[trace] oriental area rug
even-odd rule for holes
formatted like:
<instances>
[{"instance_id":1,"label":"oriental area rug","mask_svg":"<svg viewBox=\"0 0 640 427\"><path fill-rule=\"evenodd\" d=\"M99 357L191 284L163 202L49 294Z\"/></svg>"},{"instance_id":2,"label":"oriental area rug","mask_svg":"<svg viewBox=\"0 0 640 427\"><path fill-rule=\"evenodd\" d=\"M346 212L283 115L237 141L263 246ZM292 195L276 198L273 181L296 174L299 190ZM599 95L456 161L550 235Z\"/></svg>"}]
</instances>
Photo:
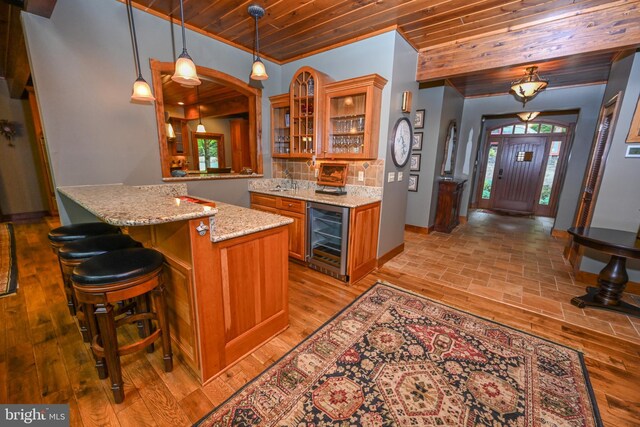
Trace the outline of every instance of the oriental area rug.
<instances>
[{"instance_id":1,"label":"oriental area rug","mask_svg":"<svg viewBox=\"0 0 640 427\"><path fill-rule=\"evenodd\" d=\"M196 424L200 426L457 426L473 427L482 426L602 426L581 354L574 350L441 304L384 283L376 283L373 287L273 365Z\"/></svg>"},{"instance_id":2,"label":"oriental area rug","mask_svg":"<svg viewBox=\"0 0 640 427\"><path fill-rule=\"evenodd\" d=\"M0 223L0 297L11 295L17 291L18 283L18 278L15 240L12 223Z\"/></svg>"}]
</instances>

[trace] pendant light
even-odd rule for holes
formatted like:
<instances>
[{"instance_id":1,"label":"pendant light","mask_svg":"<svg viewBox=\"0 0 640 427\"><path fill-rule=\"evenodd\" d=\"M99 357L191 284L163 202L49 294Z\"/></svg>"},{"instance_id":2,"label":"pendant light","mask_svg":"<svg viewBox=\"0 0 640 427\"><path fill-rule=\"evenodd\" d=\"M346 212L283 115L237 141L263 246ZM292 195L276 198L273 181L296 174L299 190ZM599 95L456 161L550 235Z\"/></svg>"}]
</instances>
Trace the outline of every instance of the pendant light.
<instances>
[{"instance_id":1,"label":"pendant light","mask_svg":"<svg viewBox=\"0 0 640 427\"><path fill-rule=\"evenodd\" d=\"M265 12L261 6L257 5L250 5L248 8L248 12L255 20L255 32L254 55L254 61L252 65L252 69L250 78L254 80L264 80L268 79L268 77L264 63L261 60L259 54L259 42L258 23L258 19L264 16Z\"/></svg>"},{"instance_id":2,"label":"pendant light","mask_svg":"<svg viewBox=\"0 0 640 427\"><path fill-rule=\"evenodd\" d=\"M517 113L517 115L522 121L527 122L534 120L534 119L541 113L536 111L534 112L525 112Z\"/></svg>"},{"instance_id":3,"label":"pendant light","mask_svg":"<svg viewBox=\"0 0 640 427\"><path fill-rule=\"evenodd\" d=\"M173 81L184 86L196 86L202 84L198 77L196 67L193 61L187 52L186 43L183 4L183 0L180 0L180 10L182 34L183 50L176 62L175 71L171 79Z\"/></svg>"},{"instance_id":4,"label":"pendant light","mask_svg":"<svg viewBox=\"0 0 640 427\"><path fill-rule=\"evenodd\" d=\"M152 102L155 100L149 85L144 79L141 74L141 69L140 65L138 48L132 9L131 0L127 0L126 4L130 33L134 50L134 58L135 70L137 74L137 78L133 85L131 100L133 102L147 103Z\"/></svg>"},{"instance_id":5,"label":"pendant light","mask_svg":"<svg viewBox=\"0 0 640 427\"><path fill-rule=\"evenodd\" d=\"M198 107L198 114L199 124L198 124L196 129L196 133L205 133L206 131L205 127L204 126L201 121L201 115L199 97L199 91L198 87L196 87L196 91Z\"/></svg>"},{"instance_id":6,"label":"pendant light","mask_svg":"<svg viewBox=\"0 0 640 427\"><path fill-rule=\"evenodd\" d=\"M525 106L526 102L533 98L540 92L546 88L548 84L548 80L539 77L537 73L538 67L535 66L526 68L525 75L520 79L511 83L511 89L516 95L522 99L523 107Z\"/></svg>"}]
</instances>

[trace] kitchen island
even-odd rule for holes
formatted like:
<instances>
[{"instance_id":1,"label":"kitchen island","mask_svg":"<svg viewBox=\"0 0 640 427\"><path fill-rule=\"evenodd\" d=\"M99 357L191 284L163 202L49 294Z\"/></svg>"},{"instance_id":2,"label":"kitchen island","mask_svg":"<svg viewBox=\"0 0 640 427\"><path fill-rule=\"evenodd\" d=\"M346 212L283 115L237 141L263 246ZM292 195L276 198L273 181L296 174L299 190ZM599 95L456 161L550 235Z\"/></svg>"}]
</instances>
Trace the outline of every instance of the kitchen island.
<instances>
[{"instance_id":1,"label":"kitchen island","mask_svg":"<svg viewBox=\"0 0 640 427\"><path fill-rule=\"evenodd\" d=\"M58 187L62 202L75 204L104 222L124 227L126 232L146 246L162 252L165 258L165 276L173 350L203 385L288 326L288 224L293 221L281 216L187 196L186 184L175 184L151 186L113 185Z\"/></svg>"}]
</instances>

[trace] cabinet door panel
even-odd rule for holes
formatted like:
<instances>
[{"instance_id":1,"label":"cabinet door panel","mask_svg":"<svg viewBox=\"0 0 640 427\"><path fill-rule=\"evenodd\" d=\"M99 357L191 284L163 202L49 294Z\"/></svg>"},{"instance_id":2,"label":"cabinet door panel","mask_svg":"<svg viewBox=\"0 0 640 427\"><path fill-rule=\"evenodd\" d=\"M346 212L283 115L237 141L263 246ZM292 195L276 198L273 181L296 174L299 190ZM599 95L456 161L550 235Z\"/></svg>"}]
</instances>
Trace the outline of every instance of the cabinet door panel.
<instances>
[{"instance_id":1,"label":"cabinet door panel","mask_svg":"<svg viewBox=\"0 0 640 427\"><path fill-rule=\"evenodd\" d=\"M380 211L380 202L372 204L358 207L351 210L349 245L349 267L348 269L351 282L355 282L374 269L377 261L377 246Z\"/></svg>"},{"instance_id":2,"label":"cabinet door panel","mask_svg":"<svg viewBox=\"0 0 640 427\"><path fill-rule=\"evenodd\" d=\"M280 210L279 209L278 214L288 217L293 219L293 223L289 224L289 256L301 260L305 260L306 215L299 213Z\"/></svg>"}]
</instances>

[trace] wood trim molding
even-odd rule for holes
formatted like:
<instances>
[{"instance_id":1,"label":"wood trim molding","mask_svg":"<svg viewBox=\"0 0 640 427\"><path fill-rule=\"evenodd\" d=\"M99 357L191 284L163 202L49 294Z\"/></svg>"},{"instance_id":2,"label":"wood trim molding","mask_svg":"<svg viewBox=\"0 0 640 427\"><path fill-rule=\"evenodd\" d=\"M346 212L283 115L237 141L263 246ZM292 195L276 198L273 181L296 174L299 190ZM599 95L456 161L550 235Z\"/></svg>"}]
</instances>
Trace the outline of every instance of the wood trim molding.
<instances>
[{"instance_id":1,"label":"wood trim molding","mask_svg":"<svg viewBox=\"0 0 640 427\"><path fill-rule=\"evenodd\" d=\"M575 273L576 280L583 283L594 286L598 286L597 277L598 279L598 274L584 271L579 271ZM625 287L625 291L633 294L640 295L640 283L628 281Z\"/></svg>"},{"instance_id":2,"label":"wood trim molding","mask_svg":"<svg viewBox=\"0 0 640 427\"><path fill-rule=\"evenodd\" d=\"M403 243L378 258L377 263L377 267L379 268L381 267L387 262L404 251L404 248L405 244Z\"/></svg>"},{"instance_id":3,"label":"wood trim molding","mask_svg":"<svg viewBox=\"0 0 640 427\"><path fill-rule=\"evenodd\" d=\"M434 231L434 227L433 225L429 227L424 227L407 224L405 224L405 231L414 232L420 234L426 235L430 234Z\"/></svg>"},{"instance_id":4,"label":"wood trim molding","mask_svg":"<svg viewBox=\"0 0 640 427\"><path fill-rule=\"evenodd\" d=\"M419 54L416 78L419 82L434 80L467 74L495 68L529 64L560 57L591 52L604 52L637 47L640 43L640 9L637 2L624 2L618 1L583 10L571 16L558 16L553 19L510 28L505 31L459 40L423 50Z\"/></svg>"},{"instance_id":5,"label":"wood trim molding","mask_svg":"<svg viewBox=\"0 0 640 427\"><path fill-rule=\"evenodd\" d=\"M571 237L567 231L565 230L552 229L551 234L553 237L561 239L568 239Z\"/></svg>"},{"instance_id":6,"label":"wood trim molding","mask_svg":"<svg viewBox=\"0 0 640 427\"><path fill-rule=\"evenodd\" d=\"M33 212L28 212L2 215L2 221L9 221L15 223L30 223L37 222L49 214L45 211L37 211Z\"/></svg>"},{"instance_id":7,"label":"wood trim molding","mask_svg":"<svg viewBox=\"0 0 640 427\"><path fill-rule=\"evenodd\" d=\"M459 216L459 223L460 225L464 225L468 223L468 217L466 216Z\"/></svg>"}]
</instances>

